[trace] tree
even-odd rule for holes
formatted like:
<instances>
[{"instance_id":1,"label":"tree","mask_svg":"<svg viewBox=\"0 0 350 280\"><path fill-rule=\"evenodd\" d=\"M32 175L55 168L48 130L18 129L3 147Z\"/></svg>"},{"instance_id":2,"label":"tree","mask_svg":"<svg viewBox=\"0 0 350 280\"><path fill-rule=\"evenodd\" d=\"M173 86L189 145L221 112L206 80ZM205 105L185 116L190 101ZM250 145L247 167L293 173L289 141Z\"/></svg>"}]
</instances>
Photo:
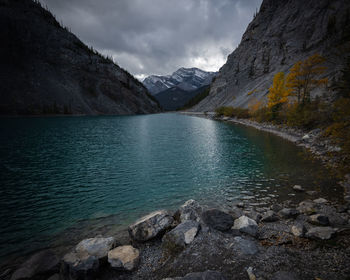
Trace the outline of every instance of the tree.
<instances>
[{"instance_id":1,"label":"tree","mask_svg":"<svg viewBox=\"0 0 350 280\"><path fill-rule=\"evenodd\" d=\"M325 72L326 69L327 68L321 65L325 62L325 58L318 54L315 54L303 61L299 61L294 64L289 73L286 80L286 86L291 89L290 94L297 97L298 104L304 104L310 102L310 92L317 87L327 84L328 80L327 78L321 79L317 77Z\"/></svg>"},{"instance_id":2,"label":"tree","mask_svg":"<svg viewBox=\"0 0 350 280\"><path fill-rule=\"evenodd\" d=\"M290 93L290 91L286 86L286 81L284 72L280 72L276 74L275 75L273 79L273 85L269 88L268 101L268 105L267 103L268 108L273 109L271 110L277 109L284 103L288 102L288 97Z\"/></svg>"}]
</instances>

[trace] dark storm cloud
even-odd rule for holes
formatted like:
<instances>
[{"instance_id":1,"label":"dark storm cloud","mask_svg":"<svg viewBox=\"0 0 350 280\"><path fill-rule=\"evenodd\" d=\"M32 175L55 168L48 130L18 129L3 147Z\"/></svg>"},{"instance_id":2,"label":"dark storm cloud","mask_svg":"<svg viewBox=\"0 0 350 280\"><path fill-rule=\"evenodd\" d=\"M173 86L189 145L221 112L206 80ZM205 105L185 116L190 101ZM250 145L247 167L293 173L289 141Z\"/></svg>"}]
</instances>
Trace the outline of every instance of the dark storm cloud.
<instances>
[{"instance_id":1,"label":"dark storm cloud","mask_svg":"<svg viewBox=\"0 0 350 280\"><path fill-rule=\"evenodd\" d=\"M105 54L112 55L118 64L139 77L152 74L168 74L180 67L197 67L207 70L216 71L226 60L227 55L232 52L239 42L256 9L259 8L262 0L97 0L42 0L55 15L79 37L85 42Z\"/></svg>"}]
</instances>

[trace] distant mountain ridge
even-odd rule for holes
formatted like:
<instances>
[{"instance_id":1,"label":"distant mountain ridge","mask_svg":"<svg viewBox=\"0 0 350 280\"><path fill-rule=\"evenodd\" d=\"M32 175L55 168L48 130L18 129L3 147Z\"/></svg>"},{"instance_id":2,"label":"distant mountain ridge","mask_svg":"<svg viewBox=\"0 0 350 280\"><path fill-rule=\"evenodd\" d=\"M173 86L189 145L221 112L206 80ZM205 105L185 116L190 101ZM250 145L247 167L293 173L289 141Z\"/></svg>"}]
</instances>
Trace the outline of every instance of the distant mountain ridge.
<instances>
[{"instance_id":1,"label":"distant mountain ridge","mask_svg":"<svg viewBox=\"0 0 350 280\"><path fill-rule=\"evenodd\" d=\"M0 0L0 38L1 42L0 51L0 115L80 114L94 115L99 114L114 114L118 115L152 113L160 112L160 108L153 96L150 95L144 85L108 58L100 54L92 48L88 47L66 28L62 26L48 10L44 9L38 1L26 0Z\"/></svg>"},{"instance_id":2,"label":"distant mountain ridge","mask_svg":"<svg viewBox=\"0 0 350 280\"><path fill-rule=\"evenodd\" d=\"M210 84L212 80L217 74L217 72L207 72L203 70L196 68L181 68L176 71L170 75L165 76L161 76L153 75L146 77L143 81L143 83L148 90L149 90L151 94L156 95L161 92L167 90L171 88L176 87L184 91L193 91Z\"/></svg>"}]
</instances>

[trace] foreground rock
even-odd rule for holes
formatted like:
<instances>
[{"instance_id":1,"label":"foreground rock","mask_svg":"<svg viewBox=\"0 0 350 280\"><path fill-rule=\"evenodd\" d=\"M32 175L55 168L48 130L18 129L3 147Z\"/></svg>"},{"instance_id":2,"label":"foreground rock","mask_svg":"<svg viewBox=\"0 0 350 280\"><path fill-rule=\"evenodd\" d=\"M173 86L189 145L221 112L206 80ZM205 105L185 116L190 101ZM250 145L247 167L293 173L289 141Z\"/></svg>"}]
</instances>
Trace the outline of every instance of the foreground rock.
<instances>
[{"instance_id":1,"label":"foreground rock","mask_svg":"<svg viewBox=\"0 0 350 280\"><path fill-rule=\"evenodd\" d=\"M262 222L274 222L279 220L279 217L278 216L274 211L270 210L268 211L262 216L261 221Z\"/></svg>"},{"instance_id":2,"label":"foreground rock","mask_svg":"<svg viewBox=\"0 0 350 280\"><path fill-rule=\"evenodd\" d=\"M206 272L202 272L190 273L183 277L168 278L162 279L165 280L226 280L222 273L215 271L204 271Z\"/></svg>"},{"instance_id":3,"label":"foreground rock","mask_svg":"<svg viewBox=\"0 0 350 280\"><path fill-rule=\"evenodd\" d=\"M129 226L129 233L131 238L137 241L143 242L151 239L157 236L163 232L171 226L174 220L172 216L168 212L164 210L160 210L149 214L149 215L143 217L134 223L133 225Z\"/></svg>"},{"instance_id":4,"label":"foreground rock","mask_svg":"<svg viewBox=\"0 0 350 280\"><path fill-rule=\"evenodd\" d=\"M330 239L335 236L336 230L330 227L313 227L306 233L306 237L311 239L320 240L326 240Z\"/></svg>"},{"instance_id":5,"label":"foreground rock","mask_svg":"<svg viewBox=\"0 0 350 280\"><path fill-rule=\"evenodd\" d=\"M12 275L11 280L24 279L28 279L34 276L43 275L47 275L49 276L59 270L59 259L52 251L46 250L35 254L32 256L17 269Z\"/></svg>"},{"instance_id":6,"label":"foreground rock","mask_svg":"<svg viewBox=\"0 0 350 280\"><path fill-rule=\"evenodd\" d=\"M234 220L232 216L224 212L217 209L209 209L211 210L204 211L202 215L202 218L205 223L206 224L210 227L220 231L226 231L230 229L233 225L234 224Z\"/></svg>"},{"instance_id":7,"label":"foreground rock","mask_svg":"<svg viewBox=\"0 0 350 280\"><path fill-rule=\"evenodd\" d=\"M198 222L200 221L200 218L203 210L202 208L197 201L196 201L192 199L187 201L181 206L180 206L175 216L178 216L180 222L183 222L189 220L194 220Z\"/></svg>"},{"instance_id":8,"label":"foreground rock","mask_svg":"<svg viewBox=\"0 0 350 280\"><path fill-rule=\"evenodd\" d=\"M248 216L241 216L241 217L235 220L234 223L233 229L236 229L240 231L241 232L246 233L250 235L255 237L257 233L258 227L257 223L252 219L247 217Z\"/></svg>"},{"instance_id":9,"label":"foreground rock","mask_svg":"<svg viewBox=\"0 0 350 280\"><path fill-rule=\"evenodd\" d=\"M162 240L162 247L166 255L174 255L178 253L184 249L186 245L191 244L198 232L199 228L199 224L197 221L189 220L180 224L175 228L166 234L164 236Z\"/></svg>"},{"instance_id":10,"label":"foreground rock","mask_svg":"<svg viewBox=\"0 0 350 280\"><path fill-rule=\"evenodd\" d=\"M94 274L98 271L100 264L107 260L108 252L112 249L115 244L115 239L112 237L102 238L104 237L97 237L83 240L70 252L63 257L61 271L65 278L70 279L94 279Z\"/></svg>"},{"instance_id":11,"label":"foreground rock","mask_svg":"<svg viewBox=\"0 0 350 280\"><path fill-rule=\"evenodd\" d=\"M304 214L312 214L316 212L315 207L315 203L311 202L313 201L306 200L301 202L300 201L298 208L297 206L297 210Z\"/></svg>"},{"instance_id":12,"label":"foreground rock","mask_svg":"<svg viewBox=\"0 0 350 280\"><path fill-rule=\"evenodd\" d=\"M299 211L295 209L288 208L284 208L278 212L278 215L282 218L286 219L293 218L297 217L299 215Z\"/></svg>"},{"instance_id":13,"label":"foreground rock","mask_svg":"<svg viewBox=\"0 0 350 280\"><path fill-rule=\"evenodd\" d=\"M135 269L138 264L140 255L139 250L129 245L124 245L126 246L121 246L109 251L108 256L108 261L112 268L119 269L121 269L131 271Z\"/></svg>"}]
</instances>

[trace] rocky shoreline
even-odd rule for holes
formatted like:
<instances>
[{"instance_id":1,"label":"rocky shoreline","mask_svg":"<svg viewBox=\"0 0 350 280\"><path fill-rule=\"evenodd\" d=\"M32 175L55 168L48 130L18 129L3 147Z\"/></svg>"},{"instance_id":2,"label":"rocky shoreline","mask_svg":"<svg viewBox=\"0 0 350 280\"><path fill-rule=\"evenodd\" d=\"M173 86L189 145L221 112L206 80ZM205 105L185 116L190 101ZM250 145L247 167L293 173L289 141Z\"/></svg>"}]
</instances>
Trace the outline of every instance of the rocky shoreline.
<instances>
[{"instance_id":1,"label":"rocky shoreline","mask_svg":"<svg viewBox=\"0 0 350 280\"><path fill-rule=\"evenodd\" d=\"M229 213L216 209L207 209L194 200L187 201L174 212L159 210L139 219L126 230L115 236L95 236L83 240L64 254L60 256L50 249L36 253L14 270L2 274L4 279L48 279L52 280L63 279L194 279L248 279L252 280L313 279L347 279L350 274L350 204L335 205L323 198L307 200L297 203L286 201L266 207L257 207L241 202L237 203ZM291 191L298 192L305 190L299 186L294 186Z\"/></svg>"},{"instance_id":2,"label":"rocky shoreline","mask_svg":"<svg viewBox=\"0 0 350 280\"><path fill-rule=\"evenodd\" d=\"M199 117L202 117L214 120L229 122L236 124L252 127L258 130L270 133L292 142L298 146L306 148L314 156L322 161L324 165L336 171L339 160L338 156L334 156L334 152L339 152L340 148L331 144L330 140L322 136L322 129L315 129L308 131L303 130L280 125L274 125L270 123L261 123L247 119L243 119L224 117L217 117L214 111L205 113L197 112L187 112L183 111L182 114ZM339 183L344 189L344 200L350 203L350 174L346 174Z\"/></svg>"}]
</instances>

